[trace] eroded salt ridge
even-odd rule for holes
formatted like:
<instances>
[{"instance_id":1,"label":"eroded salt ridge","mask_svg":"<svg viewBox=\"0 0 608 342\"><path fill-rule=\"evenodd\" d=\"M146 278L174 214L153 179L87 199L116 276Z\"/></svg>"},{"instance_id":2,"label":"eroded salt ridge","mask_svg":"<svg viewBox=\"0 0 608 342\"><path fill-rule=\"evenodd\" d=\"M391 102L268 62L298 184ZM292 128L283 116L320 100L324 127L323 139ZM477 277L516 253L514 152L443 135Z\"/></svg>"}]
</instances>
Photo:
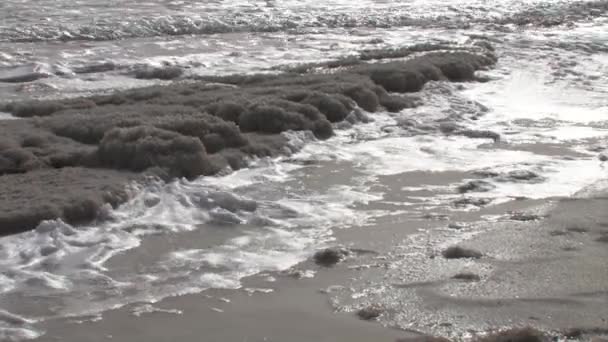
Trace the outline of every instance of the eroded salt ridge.
<instances>
[{"instance_id":1,"label":"eroded salt ridge","mask_svg":"<svg viewBox=\"0 0 608 342\"><path fill-rule=\"evenodd\" d=\"M77 174L79 170L87 170L85 179L109 178L113 186L122 185L130 173L148 172L165 179L184 177L192 179L200 175L212 175L226 169L237 170L245 166L249 157L265 157L289 152L289 146L280 133L287 131L311 130L318 139L325 139L333 135L332 123L353 123L369 120L361 110L374 112L384 108L394 111L416 106L412 99L394 94L419 91L429 80L471 81L475 79L475 71L495 64L495 58L488 49L482 54L462 51L454 52L431 52L405 61L373 64L362 64L330 74L295 74L210 77L201 82L180 83L164 87L153 87L88 98L8 104L3 109L25 119L0 122L6 134L0 142L0 176L22 187L19 193L28 194L29 206L25 208L18 205L10 186L4 186L1 207L5 209L1 218L4 234L34 228L37 221L59 217L70 222L86 221L94 218L107 192L89 184L91 194L86 198L77 196L69 201L86 201L88 207L73 217L61 200L54 202L54 209L48 209L49 194L62 195L48 187L58 185L70 189L72 181L61 182L63 172ZM53 183L39 181L50 168L59 175ZM27 187L28 183L38 184L35 191ZM113 195L110 203L120 202Z\"/></svg>"}]
</instances>

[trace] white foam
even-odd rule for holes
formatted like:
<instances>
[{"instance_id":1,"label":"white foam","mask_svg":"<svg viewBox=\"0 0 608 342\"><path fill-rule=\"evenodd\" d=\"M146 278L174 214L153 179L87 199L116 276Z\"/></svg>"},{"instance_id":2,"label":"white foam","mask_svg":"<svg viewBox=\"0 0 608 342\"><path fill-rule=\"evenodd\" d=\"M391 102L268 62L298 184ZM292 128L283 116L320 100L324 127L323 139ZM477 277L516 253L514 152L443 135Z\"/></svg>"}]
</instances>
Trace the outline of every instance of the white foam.
<instances>
[{"instance_id":1,"label":"white foam","mask_svg":"<svg viewBox=\"0 0 608 342\"><path fill-rule=\"evenodd\" d=\"M472 97L491 107L494 114L492 120L501 118L506 120L522 118L535 120L546 119L563 120L573 122L587 123L593 121L604 120L607 108L594 102L588 102L589 98L593 98L595 93L564 84L553 84L545 72L539 72L529 68L514 70L506 79L492 84L485 89L481 87L474 87L470 93Z\"/></svg>"},{"instance_id":2,"label":"white foam","mask_svg":"<svg viewBox=\"0 0 608 342\"><path fill-rule=\"evenodd\" d=\"M244 187L267 182L273 182L280 183L290 179L290 172L294 171L302 167L297 164L281 163L282 158L272 159L265 158L253 162L249 168L244 168L224 176L220 177L212 177L199 179L197 182L201 184L220 187L227 190Z\"/></svg>"},{"instance_id":3,"label":"white foam","mask_svg":"<svg viewBox=\"0 0 608 342\"><path fill-rule=\"evenodd\" d=\"M42 335L41 333L31 329L24 328L20 328L4 327L0 326L0 340L9 342L10 341L19 341L36 339Z\"/></svg>"},{"instance_id":4,"label":"white foam","mask_svg":"<svg viewBox=\"0 0 608 342\"><path fill-rule=\"evenodd\" d=\"M58 316L93 315L105 310L141 301L152 303L168 296L199 292L209 288L239 288L241 278L264 271L279 271L287 269L305 259L321 244L329 240L332 227L364 224L369 214L351 209L353 203L364 203L380 197L365 190L346 186L333 187L317 194L302 194L286 191L281 184L294 178L292 173L301 171L302 166L284 162L279 159L268 159L255 162L260 167L241 170L226 176L201 178L191 182L180 180L167 184L159 183L136 189L134 198L116 209L106 212L107 221L82 227L72 227L60 221L44 221L36 230L2 239L0 266L11 274L0 278L2 293L47 293L63 299L62 305L55 308ZM148 235L178 236L198 229L201 224L212 221L214 211L232 215L240 222L270 222L273 226L242 228L226 227L234 236L214 246L203 249L182 249L177 245L160 260L149 259L141 270L124 272L107 264L114 256L132 251L141 245ZM131 294L118 297L111 294L126 291ZM253 201L248 197L249 193L257 199Z\"/></svg>"},{"instance_id":5,"label":"white foam","mask_svg":"<svg viewBox=\"0 0 608 342\"><path fill-rule=\"evenodd\" d=\"M150 304L140 304L142 305L138 305L134 308L132 310L133 315L139 317L145 314L156 313L162 313L169 314L182 315L183 311L175 309L164 309L156 307Z\"/></svg>"},{"instance_id":6,"label":"white foam","mask_svg":"<svg viewBox=\"0 0 608 342\"><path fill-rule=\"evenodd\" d=\"M441 136L424 135L411 137L390 137L369 141L355 141L351 144L335 145L330 142L320 148L326 149L319 154L319 146L311 146L300 153L301 158L326 158L330 155L333 159L345 161L354 161L357 169L373 175L391 175L413 171L465 171L498 166L509 164L545 160L546 158L530 152L505 150L497 148L480 148L481 144L486 144L488 140L472 139L460 136L453 136L449 137Z\"/></svg>"},{"instance_id":7,"label":"white foam","mask_svg":"<svg viewBox=\"0 0 608 342\"><path fill-rule=\"evenodd\" d=\"M509 197L511 198L521 196L534 199L538 199L573 195L581 189L592 184L606 176L606 168L594 159L582 159L578 160L572 160L554 161L545 165L541 165L535 170L547 179L539 183L504 183L496 182L497 188L491 192L498 197Z\"/></svg>"},{"instance_id":8,"label":"white foam","mask_svg":"<svg viewBox=\"0 0 608 342\"><path fill-rule=\"evenodd\" d=\"M231 274L224 275L213 273L205 273L199 279L202 286L206 288L216 288L237 289L241 286L239 281Z\"/></svg>"},{"instance_id":9,"label":"white foam","mask_svg":"<svg viewBox=\"0 0 608 342\"><path fill-rule=\"evenodd\" d=\"M0 120L9 120L20 119L16 117L9 113L1 112L0 110Z\"/></svg>"},{"instance_id":10,"label":"white foam","mask_svg":"<svg viewBox=\"0 0 608 342\"><path fill-rule=\"evenodd\" d=\"M464 196L468 197L493 199L492 204L498 204L518 198L540 199L573 196L579 193L581 189L587 188L592 186L605 177L606 173L606 166L594 159L560 160L547 159L543 162L522 164L506 165L490 169L491 171L504 173L523 170L530 171L542 176L537 180L530 181L520 180L512 180L508 181L490 178L484 180L496 186L489 192L468 193ZM441 200L434 205L440 205L462 198L460 194L438 195ZM453 192L459 184L453 184L443 187L444 193Z\"/></svg>"}]
</instances>

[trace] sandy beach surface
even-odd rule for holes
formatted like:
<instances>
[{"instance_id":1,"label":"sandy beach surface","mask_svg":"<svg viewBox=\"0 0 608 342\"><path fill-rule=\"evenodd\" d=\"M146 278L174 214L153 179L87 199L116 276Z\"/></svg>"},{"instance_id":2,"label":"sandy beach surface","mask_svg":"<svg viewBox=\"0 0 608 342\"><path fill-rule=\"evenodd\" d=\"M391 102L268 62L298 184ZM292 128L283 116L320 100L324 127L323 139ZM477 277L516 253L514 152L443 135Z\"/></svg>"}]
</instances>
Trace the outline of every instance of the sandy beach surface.
<instances>
[{"instance_id":1,"label":"sandy beach surface","mask_svg":"<svg viewBox=\"0 0 608 342\"><path fill-rule=\"evenodd\" d=\"M605 334L608 316L605 286L608 282L607 253L608 215L605 210L607 200L604 193L590 190L569 198L556 198L544 200L516 200L471 213L428 210L422 216L396 215L380 218L371 226L353 227L335 232L336 240L353 252L344 261L330 267L319 266L312 260L305 261L284 272L269 272L244 279L240 290L211 290L198 294L169 298L153 304L136 304L104 313L102 317L49 320L42 326L47 332L39 341L164 341L175 339L182 341L395 341L401 338L417 338L424 333L450 336L457 340L480 336L490 328L534 326L555 336L579 329L584 340ZM465 174L453 173L404 174L383 178L377 185L396 189L423 181L438 185L451 183ZM480 259L447 259L441 254L450 239L464 240L457 245L482 252ZM359 318L358 311L371 307L379 307L379 317L369 321ZM321 170L312 170L310 186L322 186L325 176ZM395 200L409 194L392 190L383 198ZM362 207L377 209L384 204L370 202ZM117 264L129 263L127 255L118 258ZM458 274L474 275L461 279L453 279ZM483 231L475 230L479 225L484 225Z\"/></svg>"}]
</instances>

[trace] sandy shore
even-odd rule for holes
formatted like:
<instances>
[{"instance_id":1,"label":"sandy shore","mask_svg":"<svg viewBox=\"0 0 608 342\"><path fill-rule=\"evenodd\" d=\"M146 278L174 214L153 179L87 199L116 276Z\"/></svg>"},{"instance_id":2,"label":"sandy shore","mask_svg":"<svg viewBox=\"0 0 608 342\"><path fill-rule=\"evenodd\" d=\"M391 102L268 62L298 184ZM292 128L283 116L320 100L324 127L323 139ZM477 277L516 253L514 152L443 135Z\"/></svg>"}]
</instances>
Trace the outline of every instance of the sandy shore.
<instances>
[{"instance_id":1,"label":"sandy shore","mask_svg":"<svg viewBox=\"0 0 608 342\"><path fill-rule=\"evenodd\" d=\"M152 305L154 312L133 315L143 306L133 305L104 313L102 320L78 322L70 319L49 320L41 325L47 333L38 341L165 341L175 339L182 341L387 341L432 334L448 336L457 341L500 328L533 326L555 337L576 327L582 341L608 332L606 294L608 281L606 238L608 230L608 216L605 211L606 197L600 194L588 194L579 198L560 198L541 200L517 200L472 211L435 210L380 217L371 225L335 231L336 240L353 251L344 262L328 268L319 266L309 259L284 273L264 274L246 279L240 290L211 290L198 294L169 298ZM385 200L398 201L414 194L398 189L415 184L451 184L469 175L457 172L435 173L413 172L380 178L376 186L395 189L386 194ZM446 259L440 254L454 239L463 241L454 244L478 251L484 255L478 259ZM380 307L381 316L375 321L363 321L356 313L370 306ZM311 170L310 187L323 186L324 170ZM371 202L357 209L377 209L387 203ZM306 274L309 270L315 277L299 279L293 274ZM453 279L456 274L474 274L473 278Z\"/></svg>"},{"instance_id":2,"label":"sandy shore","mask_svg":"<svg viewBox=\"0 0 608 342\"><path fill-rule=\"evenodd\" d=\"M392 341L407 334L395 329L385 329L380 325L355 319L351 313L338 314L334 313L326 295L320 291L339 282L351 274L346 270L321 271L314 279L296 279L290 276L275 275L277 280L271 283L260 279L250 279L244 282L245 289L236 291L222 290L210 290L202 294L181 296L164 300L153 306L165 310L180 310L181 314L158 312L148 313L136 318L132 313L133 306L103 314L103 320L97 322L72 323L67 320L51 321L43 325L48 334L37 341L166 341L170 340L189 341L366 341L374 340L383 341ZM249 293L246 288L255 289L273 289L272 293L255 292ZM300 265L314 268L314 265Z\"/></svg>"},{"instance_id":3,"label":"sandy shore","mask_svg":"<svg viewBox=\"0 0 608 342\"><path fill-rule=\"evenodd\" d=\"M275 2L125 1L114 10L101 0L55 1L40 11L25 0L5 0L8 21L0 26L0 324L0 341L201 341L582 342L608 342L608 181L608 109L607 104L608 0L461 1Z\"/></svg>"}]
</instances>

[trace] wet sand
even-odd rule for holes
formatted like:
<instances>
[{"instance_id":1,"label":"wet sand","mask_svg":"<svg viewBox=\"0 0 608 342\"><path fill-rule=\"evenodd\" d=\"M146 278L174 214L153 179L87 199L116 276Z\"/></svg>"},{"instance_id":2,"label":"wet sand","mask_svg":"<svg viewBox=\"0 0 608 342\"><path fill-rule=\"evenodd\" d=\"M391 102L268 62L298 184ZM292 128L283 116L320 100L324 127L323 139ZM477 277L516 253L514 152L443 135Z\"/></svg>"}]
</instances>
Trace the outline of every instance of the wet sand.
<instances>
[{"instance_id":1,"label":"wet sand","mask_svg":"<svg viewBox=\"0 0 608 342\"><path fill-rule=\"evenodd\" d=\"M211 290L195 295L188 295L166 299L153 306L167 310L180 310L183 314L155 312L136 317L132 313L133 306L105 313L102 321L74 323L64 319L44 323L42 327L48 333L35 341L164 341L175 340L187 342L192 341L288 341L300 342L315 341L351 341L355 342L376 341L394 341L398 338L416 335L395 329L388 329L374 323L359 320L350 313L335 313L326 294L322 290L340 283L352 275L351 271L342 267L330 269L321 269L313 279L298 279L289 275L273 274L277 281L269 282L258 277L244 281L244 290ZM271 293L256 292L248 293L248 289L273 289ZM319 267L309 262L297 267L315 269Z\"/></svg>"},{"instance_id":2,"label":"wet sand","mask_svg":"<svg viewBox=\"0 0 608 342\"><path fill-rule=\"evenodd\" d=\"M584 332L579 338L583 340L608 334L608 267L605 261L608 256L606 241L608 222L606 193L602 190L591 195L582 193L571 198L552 198L541 200L516 200L467 212L448 210L440 212L429 212L435 221L421 220L410 222L406 227L418 227L418 238L411 240L403 230L403 223L382 224L361 235L347 230L336 232L339 241L350 241L359 247L385 251L383 263L388 270L363 271L359 279L346 281L345 285L349 289L332 297L339 303L336 307L346 310L370 304L381 305L387 312L380 320L383 324L415 329L426 333L447 336L457 341L488 331L513 327L533 326L557 338L566 331L577 328ZM480 259L471 258L447 260L441 254L448 246L460 246L482 254ZM474 276L454 279L462 274ZM387 287L374 294L373 289ZM357 293L364 294L353 300Z\"/></svg>"},{"instance_id":3,"label":"wet sand","mask_svg":"<svg viewBox=\"0 0 608 342\"><path fill-rule=\"evenodd\" d=\"M555 337L572 328L581 328L581 341L604 334L608 331L607 293L608 279L607 257L608 215L604 210L608 200L601 192L590 196L536 200L516 200L471 211L444 209L424 210L378 217L369 225L334 231L336 240L353 251L345 261L329 268L318 266L311 259L281 273L267 273L245 279L240 290L210 290L197 294L168 298L152 305L160 311L134 316L137 304L104 313L102 320L76 323L69 319L50 320L41 325L47 333L36 341L165 341L173 339L188 341L389 341L428 334L447 336L457 341L500 328L533 326ZM393 189L381 200L359 206L358 210L388 208L413 194L401 190L404 186L418 184L451 184L470 175L456 172L434 173L413 172L381 177L375 186ZM483 258L446 260L440 255L451 242L483 253ZM377 321L364 321L357 316L357 310L378 304L383 310ZM310 175L311 187L322 186L326 168L312 169ZM294 272L308 270L316 272L313 278L296 279ZM456 274L475 274L479 279L468 280L452 279ZM181 314L161 311L180 310ZM436 194L421 194L430 198Z\"/></svg>"}]
</instances>

